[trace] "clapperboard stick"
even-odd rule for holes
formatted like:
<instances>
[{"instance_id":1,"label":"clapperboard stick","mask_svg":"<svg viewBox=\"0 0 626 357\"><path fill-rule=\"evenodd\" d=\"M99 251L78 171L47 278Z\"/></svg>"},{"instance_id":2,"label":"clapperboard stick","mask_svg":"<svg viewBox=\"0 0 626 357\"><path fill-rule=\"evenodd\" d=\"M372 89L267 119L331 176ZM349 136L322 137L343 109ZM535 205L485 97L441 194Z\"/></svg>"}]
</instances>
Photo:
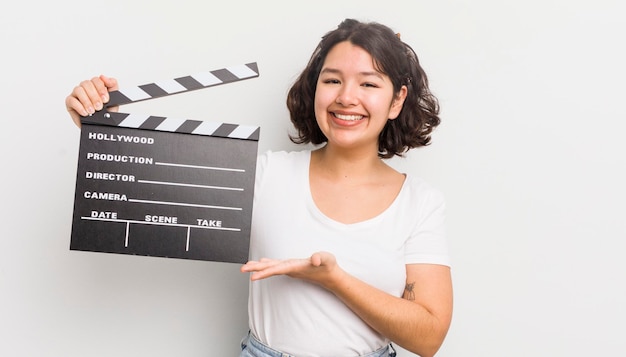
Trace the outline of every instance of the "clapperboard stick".
<instances>
[{"instance_id":1,"label":"clapperboard stick","mask_svg":"<svg viewBox=\"0 0 626 357\"><path fill-rule=\"evenodd\" d=\"M133 103L211 87L257 77L260 75L256 61L248 64L234 66L158 82L151 83L110 92L110 99L103 109L88 117L81 117L81 123L126 127L131 128L172 132L254 140L259 140L259 127L253 126L245 126L226 123L217 123L186 119L169 118L149 115L142 115L107 111L110 107Z\"/></svg>"}]
</instances>

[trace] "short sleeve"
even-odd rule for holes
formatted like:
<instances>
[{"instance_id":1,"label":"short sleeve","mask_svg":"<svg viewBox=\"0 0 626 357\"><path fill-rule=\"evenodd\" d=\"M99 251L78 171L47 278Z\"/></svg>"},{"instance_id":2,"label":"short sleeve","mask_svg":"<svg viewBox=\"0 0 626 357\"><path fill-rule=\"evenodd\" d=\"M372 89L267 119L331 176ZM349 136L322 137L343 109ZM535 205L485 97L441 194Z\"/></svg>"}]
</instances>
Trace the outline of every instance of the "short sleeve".
<instances>
[{"instance_id":1,"label":"short sleeve","mask_svg":"<svg viewBox=\"0 0 626 357\"><path fill-rule=\"evenodd\" d=\"M446 205L444 195L439 191L430 187L426 190L418 190L421 198L413 201L417 202L415 222L411 235L405 243L405 264L412 264L421 263L424 264L435 264L451 266L446 237L445 222L445 213Z\"/></svg>"}]
</instances>

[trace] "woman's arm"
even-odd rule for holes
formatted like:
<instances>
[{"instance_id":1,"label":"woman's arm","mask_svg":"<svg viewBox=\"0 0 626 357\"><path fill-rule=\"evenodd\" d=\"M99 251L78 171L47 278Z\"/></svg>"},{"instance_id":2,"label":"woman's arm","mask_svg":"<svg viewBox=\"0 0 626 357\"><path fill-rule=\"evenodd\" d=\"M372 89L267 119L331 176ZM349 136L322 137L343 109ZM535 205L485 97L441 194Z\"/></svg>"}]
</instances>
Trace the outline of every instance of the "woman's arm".
<instances>
[{"instance_id":1,"label":"woman's arm","mask_svg":"<svg viewBox=\"0 0 626 357\"><path fill-rule=\"evenodd\" d=\"M410 264L406 266L407 282L403 298L393 296L374 287L350 275L341 268L332 254L320 251L307 259L294 259L281 261L266 259L256 262L249 262L242 267L242 272L252 272L251 279L256 280L283 274L317 283L332 292L371 327L400 346L423 357L433 356L441 346L449 328L452 315L452 287L450 270L448 266L428 264Z\"/></svg>"},{"instance_id":2,"label":"woman's arm","mask_svg":"<svg viewBox=\"0 0 626 357\"><path fill-rule=\"evenodd\" d=\"M433 356L437 352L444 340L451 322L452 312L452 287L449 267L441 265L417 264L407 265L407 281L403 298L398 298L373 287L343 272L333 284L333 287L329 289L368 324L377 331L402 347L423 357Z\"/></svg>"}]
</instances>

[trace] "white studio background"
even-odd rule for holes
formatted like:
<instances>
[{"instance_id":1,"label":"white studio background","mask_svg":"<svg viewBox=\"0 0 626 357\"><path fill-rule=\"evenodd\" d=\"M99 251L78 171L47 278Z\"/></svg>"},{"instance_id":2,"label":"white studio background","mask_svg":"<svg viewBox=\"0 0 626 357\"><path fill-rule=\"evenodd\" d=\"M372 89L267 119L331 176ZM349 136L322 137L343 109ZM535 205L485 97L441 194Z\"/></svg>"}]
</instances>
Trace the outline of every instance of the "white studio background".
<instances>
[{"instance_id":1,"label":"white studio background","mask_svg":"<svg viewBox=\"0 0 626 357\"><path fill-rule=\"evenodd\" d=\"M625 248L626 229L625 118L621 105L625 90L624 13L618 0L576 1L559 0L515 2L488 0L460 1L232 1L228 2L111 0L107 1L40 1L4 3L0 12L2 139L0 266L0 356L237 356L239 338L246 332L247 277L239 273L239 265L70 251L69 244L79 132L64 111L64 98L79 81L103 73L132 86L247 62L258 61L261 76L255 79L127 106L124 111L262 126L259 150L294 148L286 138L290 127L284 101L287 89L305 63L321 35L347 17L378 21L392 26L417 50L442 105L443 125L435 132L433 145L392 163L402 170L424 177L447 195L449 238L454 263L455 313L450 333L438 356L614 356L626 354L626 341L622 336L626 319Z\"/></svg>"}]
</instances>

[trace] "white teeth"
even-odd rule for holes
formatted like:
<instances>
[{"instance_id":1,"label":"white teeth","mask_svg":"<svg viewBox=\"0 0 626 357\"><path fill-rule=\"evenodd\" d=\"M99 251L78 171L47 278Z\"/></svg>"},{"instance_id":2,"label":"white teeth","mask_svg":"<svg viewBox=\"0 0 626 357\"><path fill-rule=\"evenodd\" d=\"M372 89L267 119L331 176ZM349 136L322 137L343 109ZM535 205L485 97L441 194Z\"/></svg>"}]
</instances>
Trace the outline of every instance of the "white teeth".
<instances>
[{"instance_id":1,"label":"white teeth","mask_svg":"<svg viewBox=\"0 0 626 357\"><path fill-rule=\"evenodd\" d=\"M356 121L361 119L364 117L361 115L343 115L335 113L335 116L340 119L342 120L351 121Z\"/></svg>"}]
</instances>

